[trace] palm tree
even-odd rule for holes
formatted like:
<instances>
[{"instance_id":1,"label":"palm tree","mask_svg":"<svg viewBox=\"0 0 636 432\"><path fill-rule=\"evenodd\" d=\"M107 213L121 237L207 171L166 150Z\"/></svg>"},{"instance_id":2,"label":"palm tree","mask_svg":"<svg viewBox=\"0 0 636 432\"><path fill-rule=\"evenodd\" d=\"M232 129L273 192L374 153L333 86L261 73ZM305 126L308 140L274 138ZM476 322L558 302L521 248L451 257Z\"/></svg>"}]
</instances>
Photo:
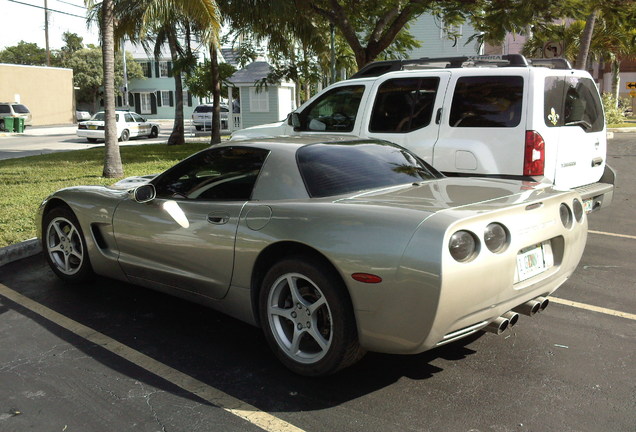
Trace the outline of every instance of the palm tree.
<instances>
[{"instance_id":1,"label":"palm tree","mask_svg":"<svg viewBox=\"0 0 636 432\"><path fill-rule=\"evenodd\" d=\"M184 117L183 110L182 71L189 62L186 55L189 47L184 48L180 42L180 34L189 28L191 24L200 30L199 38L203 44L214 43L218 38L218 33L220 26L220 17L218 8L215 0L119 0L116 5L115 12L118 22L115 34L119 38L127 37L134 42L140 42L148 51L152 40L154 39L154 51L156 57L165 43L167 43L174 66L173 75L175 82L175 120L172 132L168 141L168 145L184 144Z\"/></svg>"}]
</instances>

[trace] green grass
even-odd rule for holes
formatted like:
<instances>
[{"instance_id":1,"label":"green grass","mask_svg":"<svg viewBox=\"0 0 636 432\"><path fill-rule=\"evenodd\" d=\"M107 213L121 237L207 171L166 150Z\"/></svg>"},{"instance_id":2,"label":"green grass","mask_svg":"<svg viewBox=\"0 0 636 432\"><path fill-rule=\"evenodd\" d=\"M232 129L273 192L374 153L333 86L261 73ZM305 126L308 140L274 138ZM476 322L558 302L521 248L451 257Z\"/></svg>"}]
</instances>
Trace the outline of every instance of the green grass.
<instances>
[{"instance_id":1,"label":"green grass","mask_svg":"<svg viewBox=\"0 0 636 432\"><path fill-rule=\"evenodd\" d=\"M57 153L6 160L0 160L0 248L35 237L36 233L35 216L40 203L52 192L65 187L81 185L109 185L117 180L102 178L104 147L92 149ZM180 160L195 152L207 147L210 143L198 143L180 146L154 145L122 146L120 150L125 176L143 175L161 172Z\"/></svg>"},{"instance_id":2,"label":"green grass","mask_svg":"<svg viewBox=\"0 0 636 432\"><path fill-rule=\"evenodd\" d=\"M614 124L610 124L606 126L609 128L615 128L632 127L636 127L636 122L625 122L624 123Z\"/></svg>"}]
</instances>

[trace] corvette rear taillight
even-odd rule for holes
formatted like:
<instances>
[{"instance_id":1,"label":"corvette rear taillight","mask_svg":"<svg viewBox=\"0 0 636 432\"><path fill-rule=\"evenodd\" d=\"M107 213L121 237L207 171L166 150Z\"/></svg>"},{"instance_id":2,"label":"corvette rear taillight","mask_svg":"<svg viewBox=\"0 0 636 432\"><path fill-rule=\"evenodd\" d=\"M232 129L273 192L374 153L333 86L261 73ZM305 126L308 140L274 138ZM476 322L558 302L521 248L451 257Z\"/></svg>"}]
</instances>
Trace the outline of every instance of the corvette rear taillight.
<instances>
[{"instance_id":1,"label":"corvette rear taillight","mask_svg":"<svg viewBox=\"0 0 636 432\"><path fill-rule=\"evenodd\" d=\"M526 176L540 176L544 175L545 161L545 142L539 133L535 131L526 131L525 146L524 158L523 175Z\"/></svg>"}]
</instances>

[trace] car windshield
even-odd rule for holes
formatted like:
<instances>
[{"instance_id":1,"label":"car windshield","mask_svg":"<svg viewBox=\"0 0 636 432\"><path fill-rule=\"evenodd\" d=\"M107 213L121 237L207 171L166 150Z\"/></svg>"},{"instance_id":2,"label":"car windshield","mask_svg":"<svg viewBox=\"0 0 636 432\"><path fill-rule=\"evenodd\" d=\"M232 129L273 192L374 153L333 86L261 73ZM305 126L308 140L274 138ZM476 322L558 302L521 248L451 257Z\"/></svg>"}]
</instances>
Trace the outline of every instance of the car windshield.
<instances>
[{"instance_id":1,"label":"car windshield","mask_svg":"<svg viewBox=\"0 0 636 432\"><path fill-rule=\"evenodd\" d=\"M389 143L373 142L345 142L336 144L319 144L309 145L299 149L297 155L298 165L310 197L327 197L365 190L419 182L441 177L437 171L405 149Z\"/></svg>"},{"instance_id":2,"label":"car windshield","mask_svg":"<svg viewBox=\"0 0 636 432\"><path fill-rule=\"evenodd\" d=\"M13 104L12 106L15 113L24 114L29 114L29 111L27 107L21 104Z\"/></svg>"}]
</instances>

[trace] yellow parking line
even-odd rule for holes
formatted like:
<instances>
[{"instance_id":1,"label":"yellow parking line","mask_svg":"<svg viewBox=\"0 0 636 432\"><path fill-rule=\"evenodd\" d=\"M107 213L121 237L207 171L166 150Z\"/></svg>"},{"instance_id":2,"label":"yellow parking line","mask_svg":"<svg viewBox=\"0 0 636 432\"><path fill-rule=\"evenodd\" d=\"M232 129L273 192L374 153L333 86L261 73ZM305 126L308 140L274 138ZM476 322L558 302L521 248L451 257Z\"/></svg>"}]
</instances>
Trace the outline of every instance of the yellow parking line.
<instances>
[{"instance_id":1,"label":"yellow parking line","mask_svg":"<svg viewBox=\"0 0 636 432\"><path fill-rule=\"evenodd\" d=\"M629 235L623 234L619 234L604 232L600 231L588 230L589 233L603 235L617 237L623 238L636 239L636 236Z\"/></svg>"},{"instance_id":2,"label":"yellow parking line","mask_svg":"<svg viewBox=\"0 0 636 432\"><path fill-rule=\"evenodd\" d=\"M50 309L45 306L26 297L0 283L0 295L5 297L65 329L99 346L191 393L224 410L251 423L268 432L304 432L303 430L255 407L223 392L125 345L107 336Z\"/></svg>"},{"instance_id":3,"label":"yellow parking line","mask_svg":"<svg viewBox=\"0 0 636 432\"><path fill-rule=\"evenodd\" d=\"M606 314L610 315L624 318L632 320L636 320L636 314L632 314L628 313L600 307L586 304L564 299L553 297L549 297L550 302L566 305L578 308Z\"/></svg>"}]
</instances>

